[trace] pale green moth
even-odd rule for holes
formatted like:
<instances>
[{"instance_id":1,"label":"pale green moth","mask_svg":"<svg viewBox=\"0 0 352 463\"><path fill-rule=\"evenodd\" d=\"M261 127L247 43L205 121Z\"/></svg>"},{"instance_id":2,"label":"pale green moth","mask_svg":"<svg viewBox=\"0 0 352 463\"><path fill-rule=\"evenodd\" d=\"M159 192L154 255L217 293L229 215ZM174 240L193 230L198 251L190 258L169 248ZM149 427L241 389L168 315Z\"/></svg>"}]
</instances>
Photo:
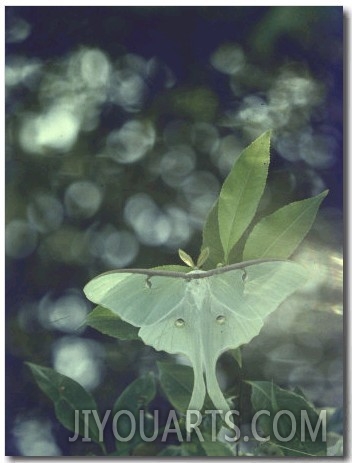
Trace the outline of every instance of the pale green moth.
<instances>
[{"instance_id":1,"label":"pale green moth","mask_svg":"<svg viewBox=\"0 0 352 463\"><path fill-rule=\"evenodd\" d=\"M94 278L85 286L84 291L88 299L113 311L128 323L140 328L139 336L146 344L173 354L182 354L189 358L194 371L194 386L188 409L201 411L207 391L216 409L225 413L230 410L216 379L216 361L222 353L247 343L258 334L263 325L264 318L273 311L290 295L306 282L306 273L302 266L292 261L266 260L253 260L205 271L197 269L185 273L148 269L120 269L102 274Z\"/></svg>"}]
</instances>

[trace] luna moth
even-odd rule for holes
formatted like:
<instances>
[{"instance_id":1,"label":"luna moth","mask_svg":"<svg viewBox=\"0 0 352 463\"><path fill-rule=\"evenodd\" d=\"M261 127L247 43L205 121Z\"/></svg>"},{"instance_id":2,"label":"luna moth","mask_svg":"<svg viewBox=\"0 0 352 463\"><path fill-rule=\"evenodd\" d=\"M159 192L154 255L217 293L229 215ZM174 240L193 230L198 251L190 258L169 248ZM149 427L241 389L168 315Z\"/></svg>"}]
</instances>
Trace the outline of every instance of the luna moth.
<instances>
[{"instance_id":1,"label":"luna moth","mask_svg":"<svg viewBox=\"0 0 352 463\"><path fill-rule=\"evenodd\" d=\"M145 344L172 354L182 354L189 358L194 371L194 384L188 410L201 410L207 393L217 409L225 413L231 409L218 384L216 376L216 364L220 355L226 351L247 343L258 334L263 325L264 318L278 307L280 303L301 286L306 280L305 272L301 265L291 261L262 260L253 260L205 271L197 269L185 273L152 269L121 269L108 272L95 277L85 286L84 291L88 299L113 311L128 323L140 328L139 335Z\"/></svg>"}]
</instances>

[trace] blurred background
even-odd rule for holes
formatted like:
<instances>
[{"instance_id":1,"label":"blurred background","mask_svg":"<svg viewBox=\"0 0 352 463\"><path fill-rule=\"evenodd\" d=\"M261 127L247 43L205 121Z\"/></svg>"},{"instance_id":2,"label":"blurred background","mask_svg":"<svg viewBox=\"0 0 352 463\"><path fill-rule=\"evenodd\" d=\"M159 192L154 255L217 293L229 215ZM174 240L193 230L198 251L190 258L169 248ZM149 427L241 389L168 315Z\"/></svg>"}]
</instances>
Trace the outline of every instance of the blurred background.
<instances>
[{"instance_id":1,"label":"blurred background","mask_svg":"<svg viewBox=\"0 0 352 463\"><path fill-rule=\"evenodd\" d=\"M343 119L343 54L342 7L6 7L6 341L7 455L41 456L86 455L88 444L68 444L69 433L56 420L52 405L36 385L23 361L29 361L53 368L79 382L93 394L102 410L110 409L116 397L138 374L155 369L155 360L168 357L138 342L117 341L82 325L92 306L85 298L81 289L90 278L106 270L125 267L148 267L179 262L176 249L181 248L196 258L201 244L201 232L205 217L217 196L222 183L242 149L267 129L273 129L272 158L268 186L258 213L264 215L289 202L330 190L313 228L294 258L310 265L312 277L303 291L285 303L268 319L260 335L244 348L244 378L272 380L285 388L299 386L317 407L328 408L335 417L334 431L341 434L343 394L342 267ZM224 388L231 386L232 364L224 354L218 376ZM155 407L167 406L161 396Z\"/></svg>"}]
</instances>

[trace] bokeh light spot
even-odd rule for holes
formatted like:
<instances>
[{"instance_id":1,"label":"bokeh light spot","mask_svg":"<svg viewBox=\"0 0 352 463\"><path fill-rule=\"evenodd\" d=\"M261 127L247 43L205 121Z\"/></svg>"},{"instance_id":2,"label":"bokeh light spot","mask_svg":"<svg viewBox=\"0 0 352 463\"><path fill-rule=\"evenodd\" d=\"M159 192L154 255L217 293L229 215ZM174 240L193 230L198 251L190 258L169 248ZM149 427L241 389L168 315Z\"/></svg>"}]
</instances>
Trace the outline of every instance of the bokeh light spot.
<instances>
[{"instance_id":1,"label":"bokeh light spot","mask_svg":"<svg viewBox=\"0 0 352 463\"><path fill-rule=\"evenodd\" d=\"M40 323L47 329L54 329L68 333L80 332L84 330L84 324L88 311L88 303L83 297L80 291L72 289L70 290L66 290L62 296L55 300L54 300L48 294L43 297L38 305L38 315Z\"/></svg>"},{"instance_id":2,"label":"bokeh light spot","mask_svg":"<svg viewBox=\"0 0 352 463\"><path fill-rule=\"evenodd\" d=\"M132 226L140 242L147 245L156 246L166 244L171 233L171 222L169 217L163 213L153 200L147 194L136 194L128 199L124 211L124 216L127 223Z\"/></svg>"},{"instance_id":3,"label":"bokeh light spot","mask_svg":"<svg viewBox=\"0 0 352 463\"><path fill-rule=\"evenodd\" d=\"M71 184L67 189L65 193L64 202L67 214L72 217L81 218L88 218L93 216L98 210L101 204L103 197L101 189L92 182L88 181L79 181Z\"/></svg>"},{"instance_id":4,"label":"bokeh light spot","mask_svg":"<svg viewBox=\"0 0 352 463\"><path fill-rule=\"evenodd\" d=\"M133 163L143 158L148 151L153 147L155 140L155 132L153 126L147 121L144 122L136 120L132 120L125 123L119 130L115 130L110 133L107 138L106 143L107 154L111 156L111 158L120 163L125 164Z\"/></svg>"},{"instance_id":5,"label":"bokeh light spot","mask_svg":"<svg viewBox=\"0 0 352 463\"><path fill-rule=\"evenodd\" d=\"M32 201L27 205L27 217L32 226L38 231L42 233L46 233L55 230L61 226L63 219L63 208L60 201L50 194L45 193L36 195Z\"/></svg>"},{"instance_id":6,"label":"bokeh light spot","mask_svg":"<svg viewBox=\"0 0 352 463\"><path fill-rule=\"evenodd\" d=\"M130 265L135 259L139 250L139 243L133 234L127 231L116 231L111 232L107 237L103 237L103 248L102 259L107 266L111 268L121 268Z\"/></svg>"},{"instance_id":7,"label":"bokeh light spot","mask_svg":"<svg viewBox=\"0 0 352 463\"><path fill-rule=\"evenodd\" d=\"M13 16L6 21L5 35L5 39L6 43L19 43L25 40L29 37L32 28L30 24L24 19L19 17Z\"/></svg>"},{"instance_id":8,"label":"bokeh light spot","mask_svg":"<svg viewBox=\"0 0 352 463\"><path fill-rule=\"evenodd\" d=\"M65 336L55 342L52 347L53 363L54 369L60 373L73 379L79 383L88 390L92 390L98 386L102 380L104 351L103 347L96 341L84 339L72 336Z\"/></svg>"},{"instance_id":9,"label":"bokeh light spot","mask_svg":"<svg viewBox=\"0 0 352 463\"><path fill-rule=\"evenodd\" d=\"M231 75L236 74L244 67L245 63L245 56L240 46L232 43L222 45L215 51L211 57L210 61L214 68L223 73Z\"/></svg>"},{"instance_id":10,"label":"bokeh light spot","mask_svg":"<svg viewBox=\"0 0 352 463\"><path fill-rule=\"evenodd\" d=\"M54 107L47 112L41 115L32 115L28 114L24 119L20 132L20 142L23 149L29 153L38 154L45 154L51 150L62 152L66 152L71 149L77 138L80 126L78 118L71 112L64 108L58 107Z\"/></svg>"},{"instance_id":11,"label":"bokeh light spot","mask_svg":"<svg viewBox=\"0 0 352 463\"><path fill-rule=\"evenodd\" d=\"M27 221L21 220L16 220L11 221L6 227L5 236L5 246L6 254L10 257L18 259L23 258L28 256L35 250L37 243L37 232L33 228Z\"/></svg>"},{"instance_id":12,"label":"bokeh light spot","mask_svg":"<svg viewBox=\"0 0 352 463\"><path fill-rule=\"evenodd\" d=\"M29 418L26 416L17 415L12 432L20 455L31 457L56 457L61 456L61 452L55 441L51 423L47 420L34 418Z\"/></svg>"},{"instance_id":13,"label":"bokeh light spot","mask_svg":"<svg viewBox=\"0 0 352 463\"><path fill-rule=\"evenodd\" d=\"M195 167L196 157L192 148L186 145L180 145L172 147L168 152L166 152L163 156L160 163L160 168L161 176L165 184L174 187L178 187L180 183Z\"/></svg>"}]
</instances>

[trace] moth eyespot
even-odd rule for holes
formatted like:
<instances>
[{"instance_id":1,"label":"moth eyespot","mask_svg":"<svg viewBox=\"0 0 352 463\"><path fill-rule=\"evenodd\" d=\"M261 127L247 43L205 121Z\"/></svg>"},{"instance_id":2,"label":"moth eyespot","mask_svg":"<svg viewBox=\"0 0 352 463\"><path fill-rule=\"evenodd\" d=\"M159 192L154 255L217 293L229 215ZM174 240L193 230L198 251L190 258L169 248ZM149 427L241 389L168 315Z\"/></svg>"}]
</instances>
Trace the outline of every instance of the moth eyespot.
<instances>
[{"instance_id":1,"label":"moth eyespot","mask_svg":"<svg viewBox=\"0 0 352 463\"><path fill-rule=\"evenodd\" d=\"M219 315L218 317L217 315L216 322L219 324L224 324L226 320L225 316L221 315Z\"/></svg>"},{"instance_id":2,"label":"moth eyespot","mask_svg":"<svg viewBox=\"0 0 352 463\"><path fill-rule=\"evenodd\" d=\"M149 290L152 286L152 284L150 280L150 277L147 277L145 284L146 288L149 288Z\"/></svg>"},{"instance_id":3,"label":"moth eyespot","mask_svg":"<svg viewBox=\"0 0 352 463\"><path fill-rule=\"evenodd\" d=\"M175 326L179 328L183 327L185 325L185 321L181 318L177 319L175 322Z\"/></svg>"}]
</instances>

